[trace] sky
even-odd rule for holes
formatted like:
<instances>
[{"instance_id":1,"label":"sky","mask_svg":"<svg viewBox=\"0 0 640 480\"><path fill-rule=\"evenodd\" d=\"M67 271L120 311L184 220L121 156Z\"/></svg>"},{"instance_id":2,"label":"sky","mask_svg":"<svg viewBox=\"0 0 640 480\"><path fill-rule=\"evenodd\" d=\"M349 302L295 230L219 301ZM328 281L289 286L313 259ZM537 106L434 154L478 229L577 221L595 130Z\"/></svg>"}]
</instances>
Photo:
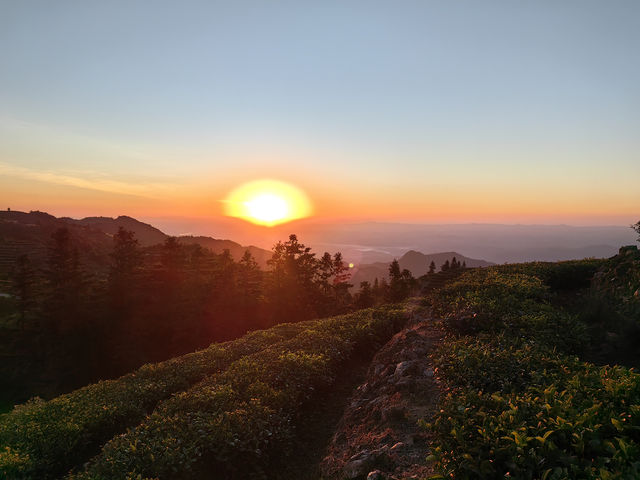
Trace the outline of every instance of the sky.
<instances>
[{"instance_id":1,"label":"sky","mask_svg":"<svg viewBox=\"0 0 640 480\"><path fill-rule=\"evenodd\" d=\"M635 0L463 1L231 1L0 1L0 206L76 217L125 214L148 220L191 219L205 229L223 216L225 195L243 182L266 178L288 182L304 190L314 205L315 218L323 221L368 220L438 223L478 222L627 225L640 219L640 3Z\"/></svg>"}]
</instances>

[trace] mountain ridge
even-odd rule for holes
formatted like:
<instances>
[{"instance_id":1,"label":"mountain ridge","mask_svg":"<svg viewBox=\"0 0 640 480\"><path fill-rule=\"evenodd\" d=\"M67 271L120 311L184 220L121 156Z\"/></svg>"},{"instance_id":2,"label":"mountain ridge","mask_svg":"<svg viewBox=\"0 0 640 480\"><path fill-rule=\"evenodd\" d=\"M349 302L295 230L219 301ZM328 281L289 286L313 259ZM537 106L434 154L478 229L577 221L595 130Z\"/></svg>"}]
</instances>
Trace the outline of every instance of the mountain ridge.
<instances>
[{"instance_id":1,"label":"mountain ridge","mask_svg":"<svg viewBox=\"0 0 640 480\"><path fill-rule=\"evenodd\" d=\"M406 269L410 271L414 277L418 277L428 273L429 265L432 261L436 264L436 271L439 271L443 263L448 260L450 261L455 257L460 263L464 262L467 267L486 267L496 264L484 260L467 257L455 251L431 253L427 254L414 250L409 250L397 259L401 269ZM351 278L350 283L357 287L359 286L361 282L367 281L371 283L377 279L387 279L388 275L389 262L376 262L368 264L363 264L357 267Z\"/></svg>"}]
</instances>

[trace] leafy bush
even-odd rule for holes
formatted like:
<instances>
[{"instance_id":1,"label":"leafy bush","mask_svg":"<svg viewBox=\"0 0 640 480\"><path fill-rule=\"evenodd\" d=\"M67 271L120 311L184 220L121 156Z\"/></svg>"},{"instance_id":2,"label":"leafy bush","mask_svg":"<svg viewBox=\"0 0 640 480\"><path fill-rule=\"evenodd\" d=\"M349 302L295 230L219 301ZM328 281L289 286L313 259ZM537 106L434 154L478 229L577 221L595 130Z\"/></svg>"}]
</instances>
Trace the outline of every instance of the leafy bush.
<instances>
[{"instance_id":1,"label":"leafy bush","mask_svg":"<svg viewBox=\"0 0 640 480\"><path fill-rule=\"evenodd\" d=\"M606 260L589 258L591 259L565 261L559 262L534 262L515 264L510 264L493 267L492 268L502 273L519 273L539 278L547 286L553 291L569 290L589 287L591 280L596 272L608 261Z\"/></svg>"},{"instance_id":2,"label":"leafy bush","mask_svg":"<svg viewBox=\"0 0 640 480\"><path fill-rule=\"evenodd\" d=\"M138 426L111 440L84 471L70 476L74 479L113 479L139 476L179 479L201 478L214 471L222 478L266 478L266 474L276 463L284 468L283 459L295 449L295 416L300 407L319 390L330 386L347 360L359 351L375 349L400 327L405 315L401 310L375 311L370 310L319 322L294 338L273 345L258 353L244 357L235 362L223 373L209 377L189 390L164 402Z\"/></svg>"},{"instance_id":3,"label":"leafy bush","mask_svg":"<svg viewBox=\"0 0 640 480\"><path fill-rule=\"evenodd\" d=\"M465 337L458 339L451 339L440 346L433 355L439 377L449 388L454 389L462 387L487 393L504 392L516 392L531 384L539 384L550 379L569 365L574 365L576 359L560 355L554 350L515 340L505 335L499 335L498 337L482 338Z\"/></svg>"},{"instance_id":4,"label":"leafy bush","mask_svg":"<svg viewBox=\"0 0 640 480\"><path fill-rule=\"evenodd\" d=\"M451 474L457 479L497 478L546 479L573 478L603 479L608 478L640 478L640 376L621 367L598 367L584 364L553 370L553 380L539 383L535 382L519 393L493 394L466 389L446 396L441 406L442 410L432 427L438 437L438 445L433 455L445 475Z\"/></svg>"},{"instance_id":5,"label":"leafy bush","mask_svg":"<svg viewBox=\"0 0 640 480\"><path fill-rule=\"evenodd\" d=\"M634 247L622 247L619 255L609 259L606 263L594 277L593 291L599 297L608 301L621 314L640 324L640 252Z\"/></svg>"},{"instance_id":6,"label":"leafy bush","mask_svg":"<svg viewBox=\"0 0 640 480\"><path fill-rule=\"evenodd\" d=\"M495 267L461 277L458 282L443 289L437 310L442 316L449 334L433 355L437 376L445 391L433 423L424 425L434 433L436 446L430 457L442 474L434 478L478 479L491 478L551 479L570 478L604 479L615 478L640 478L640 375L621 367L598 367L582 361L574 355L588 339L587 328L576 318L547 304L548 286L556 282L566 286L587 274L592 265L587 261L551 267L544 263Z\"/></svg>"},{"instance_id":7,"label":"leafy bush","mask_svg":"<svg viewBox=\"0 0 640 480\"><path fill-rule=\"evenodd\" d=\"M46 478L63 473L73 466L84 462L97 452L100 446L114 435L123 432L127 427L137 424L160 401L191 386L206 376L222 370L240 357L254 353L270 345L294 336L314 323L305 322L297 324L284 324L268 330L253 332L235 341L212 345L206 349L156 364L145 365L136 371L118 379L99 382L45 402L40 399L34 399L4 415L0 416L0 448L5 449L0 456L0 473L9 478Z\"/></svg>"}]
</instances>

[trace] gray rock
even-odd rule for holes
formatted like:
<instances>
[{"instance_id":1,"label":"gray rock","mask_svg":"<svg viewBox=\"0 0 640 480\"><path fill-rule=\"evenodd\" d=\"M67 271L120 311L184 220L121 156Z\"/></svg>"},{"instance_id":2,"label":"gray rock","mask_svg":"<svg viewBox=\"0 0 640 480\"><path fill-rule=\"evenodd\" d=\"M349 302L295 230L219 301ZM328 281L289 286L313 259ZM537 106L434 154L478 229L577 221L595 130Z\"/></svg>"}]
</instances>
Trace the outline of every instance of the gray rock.
<instances>
[{"instance_id":1,"label":"gray rock","mask_svg":"<svg viewBox=\"0 0 640 480\"><path fill-rule=\"evenodd\" d=\"M369 464L369 460L366 458L350 461L344 466L343 471L345 478L350 479L356 479L366 474L370 467Z\"/></svg>"},{"instance_id":2,"label":"gray rock","mask_svg":"<svg viewBox=\"0 0 640 480\"><path fill-rule=\"evenodd\" d=\"M411 374L415 372L417 361L404 361L397 364L395 369L394 376L399 377L406 376Z\"/></svg>"},{"instance_id":3,"label":"gray rock","mask_svg":"<svg viewBox=\"0 0 640 480\"><path fill-rule=\"evenodd\" d=\"M405 419L405 408L400 406L393 406L388 408L387 408L382 411L382 420L386 422L390 422Z\"/></svg>"}]
</instances>

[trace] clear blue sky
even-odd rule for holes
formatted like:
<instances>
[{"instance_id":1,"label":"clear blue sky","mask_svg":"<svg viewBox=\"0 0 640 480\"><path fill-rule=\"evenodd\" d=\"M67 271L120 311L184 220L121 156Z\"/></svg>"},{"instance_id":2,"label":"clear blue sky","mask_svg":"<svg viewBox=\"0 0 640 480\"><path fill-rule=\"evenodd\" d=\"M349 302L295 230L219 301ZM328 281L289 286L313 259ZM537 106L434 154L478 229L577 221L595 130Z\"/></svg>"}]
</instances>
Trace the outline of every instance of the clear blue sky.
<instances>
[{"instance_id":1,"label":"clear blue sky","mask_svg":"<svg viewBox=\"0 0 640 480\"><path fill-rule=\"evenodd\" d=\"M154 196L206 211L236 182L269 175L302 185L329 216L337 207L327 199L341 196L348 215L393 217L393 207L413 218L430 220L439 205L454 220L513 220L542 219L585 222L592 211L594 222L624 220L640 208L640 1L354 1L290 2L42 1L0 1L0 176L0 201L44 209L48 201L66 213L85 214L81 206L114 205L112 215L129 203L136 212L158 213L167 206ZM461 199L454 206L442 207L447 191Z\"/></svg>"}]
</instances>

